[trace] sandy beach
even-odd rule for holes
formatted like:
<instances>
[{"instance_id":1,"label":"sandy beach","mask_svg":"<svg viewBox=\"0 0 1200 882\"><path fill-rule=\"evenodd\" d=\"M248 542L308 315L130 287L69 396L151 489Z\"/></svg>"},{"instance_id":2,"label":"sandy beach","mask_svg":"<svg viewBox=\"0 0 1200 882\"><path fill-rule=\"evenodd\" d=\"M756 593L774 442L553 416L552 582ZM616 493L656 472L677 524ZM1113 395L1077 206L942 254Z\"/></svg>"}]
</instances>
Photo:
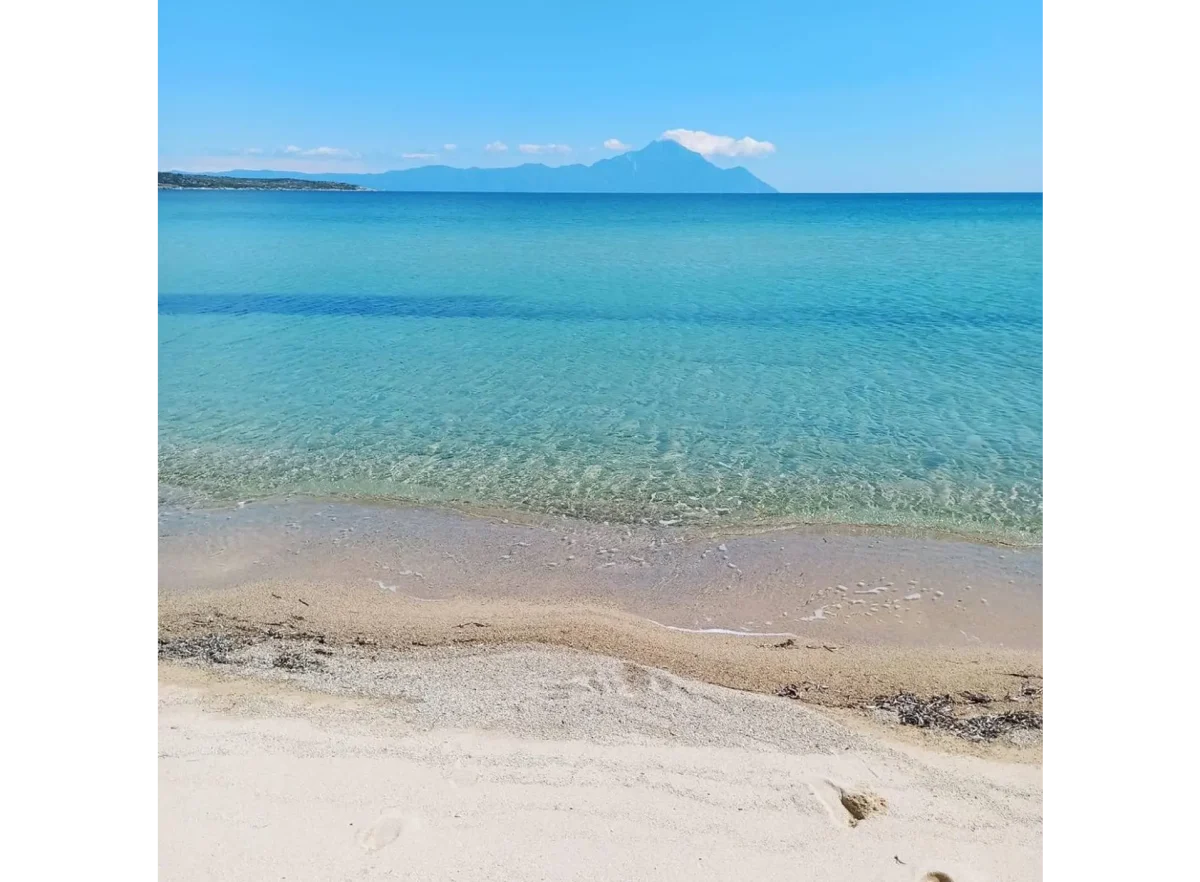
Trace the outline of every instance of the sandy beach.
<instances>
[{"instance_id":1,"label":"sandy beach","mask_svg":"<svg viewBox=\"0 0 1200 882\"><path fill-rule=\"evenodd\" d=\"M263 649L244 651L221 671L168 663L160 667L160 879L403 879L524 880L676 879L1021 880L1040 878L1041 774L1037 765L951 755L893 742L799 704L705 684L591 653L528 647L441 649L331 656L330 668L301 671L280 669Z\"/></svg>"},{"instance_id":2,"label":"sandy beach","mask_svg":"<svg viewBox=\"0 0 1200 882\"><path fill-rule=\"evenodd\" d=\"M524 524L451 512L305 504L160 514L160 860L163 879L676 879L1034 879L1040 877L1042 708L1040 551L976 545L947 539L805 529L723 535L548 519Z\"/></svg>"}]
</instances>

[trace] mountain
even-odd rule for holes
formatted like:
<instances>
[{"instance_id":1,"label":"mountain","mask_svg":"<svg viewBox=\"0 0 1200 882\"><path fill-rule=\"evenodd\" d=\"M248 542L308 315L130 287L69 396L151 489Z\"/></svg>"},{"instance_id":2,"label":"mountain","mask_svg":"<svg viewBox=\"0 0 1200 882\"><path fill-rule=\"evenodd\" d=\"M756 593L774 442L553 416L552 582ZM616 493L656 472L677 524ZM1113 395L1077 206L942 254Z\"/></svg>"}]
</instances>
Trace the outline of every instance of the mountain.
<instances>
[{"instance_id":1,"label":"mountain","mask_svg":"<svg viewBox=\"0 0 1200 882\"><path fill-rule=\"evenodd\" d=\"M721 169L673 140L653 141L644 148L587 165L577 164L554 167L531 163L505 168L457 168L439 165L369 174L308 174L260 170L232 170L221 174L228 177L270 179L284 178L352 184L376 190L397 191L454 192L604 193L777 193L775 189L742 167Z\"/></svg>"},{"instance_id":2,"label":"mountain","mask_svg":"<svg viewBox=\"0 0 1200 882\"><path fill-rule=\"evenodd\" d=\"M302 180L285 177L256 178L221 176L201 174L158 172L158 189L236 189L265 190L322 190L355 191L364 189L356 185L320 180Z\"/></svg>"}]
</instances>

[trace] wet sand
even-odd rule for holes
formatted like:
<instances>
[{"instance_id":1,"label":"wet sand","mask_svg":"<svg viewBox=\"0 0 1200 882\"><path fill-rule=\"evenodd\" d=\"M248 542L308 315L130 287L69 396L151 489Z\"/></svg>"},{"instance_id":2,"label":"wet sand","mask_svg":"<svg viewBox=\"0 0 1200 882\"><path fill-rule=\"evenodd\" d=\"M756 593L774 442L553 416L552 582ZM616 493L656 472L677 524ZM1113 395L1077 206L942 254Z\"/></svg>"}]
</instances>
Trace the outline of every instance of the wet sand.
<instances>
[{"instance_id":1,"label":"wet sand","mask_svg":"<svg viewBox=\"0 0 1200 882\"><path fill-rule=\"evenodd\" d=\"M309 651L411 651L431 647L542 645L598 653L714 684L773 695L783 692L804 702L859 713L877 697L906 692L924 696L987 695L991 712L1041 712L1041 551L992 547L940 539L792 530L753 535L720 535L678 528L613 526L557 519L521 523L444 511L305 503L250 504L224 511L163 511L160 516L160 636L169 654L211 641L232 646L296 642ZM977 753L1038 760L1041 739L1034 745L973 745Z\"/></svg>"},{"instance_id":2,"label":"wet sand","mask_svg":"<svg viewBox=\"0 0 1200 882\"><path fill-rule=\"evenodd\" d=\"M352 597L373 592L398 601L405 597L434 601L494 601L596 607L694 631L795 635L806 638L885 646L1041 649L1041 551L942 539L879 535L856 530L796 529L747 535L683 527L608 525L557 518L515 520L417 508L390 508L328 503L252 503L229 510L160 512L160 595L165 599L217 595L253 584L339 586Z\"/></svg>"}]
</instances>

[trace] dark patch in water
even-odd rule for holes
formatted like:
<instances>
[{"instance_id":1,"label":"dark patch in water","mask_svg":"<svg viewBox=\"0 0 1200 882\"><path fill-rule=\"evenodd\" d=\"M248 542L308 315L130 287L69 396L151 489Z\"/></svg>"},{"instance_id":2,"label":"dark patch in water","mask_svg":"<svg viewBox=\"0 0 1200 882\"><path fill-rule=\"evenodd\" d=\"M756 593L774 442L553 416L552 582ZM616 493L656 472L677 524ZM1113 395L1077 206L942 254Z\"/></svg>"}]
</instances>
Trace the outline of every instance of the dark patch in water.
<instances>
[{"instance_id":1,"label":"dark patch in water","mask_svg":"<svg viewBox=\"0 0 1200 882\"><path fill-rule=\"evenodd\" d=\"M883 306L868 309L821 306L747 306L716 309L693 304L685 304L615 310L585 302L554 304L523 303L498 297L360 295L161 294L158 303L159 315L231 315L269 314L290 316L513 319L535 321L657 321L686 324L761 326L830 325L917 329L932 329L950 326L993 328L1003 326L1036 330L1042 325L1040 313L1000 312L982 310L914 309Z\"/></svg>"}]
</instances>

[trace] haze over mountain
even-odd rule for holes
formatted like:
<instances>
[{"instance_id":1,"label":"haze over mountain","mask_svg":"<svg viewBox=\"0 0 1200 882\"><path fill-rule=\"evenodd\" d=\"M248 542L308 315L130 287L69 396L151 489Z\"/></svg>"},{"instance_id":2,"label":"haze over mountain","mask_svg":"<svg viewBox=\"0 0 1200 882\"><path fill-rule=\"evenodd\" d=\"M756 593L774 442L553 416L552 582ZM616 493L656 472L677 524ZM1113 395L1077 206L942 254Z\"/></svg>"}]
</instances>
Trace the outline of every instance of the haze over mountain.
<instances>
[{"instance_id":1,"label":"haze over mountain","mask_svg":"<svg viewBox=\"0 0 1200 882\"><path fill-rule=\"evenodd\" d=\"M657 140L642 149L599 161L591 165L576 164L554 167L539 163L500 168L458 168L442 165L433 165L404 170L357 174L311 174L265 170L233 170L217 174L234 177L277 178L339 182L385 191L580 193L774 193L779 192L742 167L723 169L712 164L702 156L671 140Z\"/></svg>"}]
</instances>

